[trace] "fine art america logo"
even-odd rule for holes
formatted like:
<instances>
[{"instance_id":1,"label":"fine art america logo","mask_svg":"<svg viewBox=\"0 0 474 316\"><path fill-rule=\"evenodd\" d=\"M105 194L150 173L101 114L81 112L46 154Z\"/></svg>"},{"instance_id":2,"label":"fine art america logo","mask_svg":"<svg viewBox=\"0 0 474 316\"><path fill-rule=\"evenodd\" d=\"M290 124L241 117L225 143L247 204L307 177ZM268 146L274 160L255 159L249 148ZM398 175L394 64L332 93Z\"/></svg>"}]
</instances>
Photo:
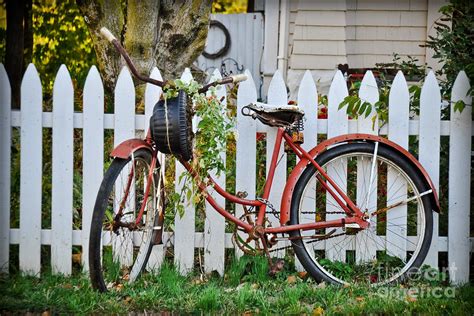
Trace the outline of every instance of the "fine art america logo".
<instances>
[{"instance_id":1,"label":"fine art america logo","mask_svg":"<svg viewBox=\"0 0 474 316\"><path fill-rule=\"evenodd\" d=\"M399 287L395 286L386 286L377 288L377 294L383 297L402 300L407 299L430 298L455 298L455 287L445 286L440 286L442 283L447 284L449 275L449 279L454 280L457 268L454 263L450 266L441 270L441 271L435 268L425 266L421 268L411 269L406 275L404 282ZM378 275L387 273L389 271L380 270ZM390 271L393 273L398 271Z\"/></svg>"}]
</instances>

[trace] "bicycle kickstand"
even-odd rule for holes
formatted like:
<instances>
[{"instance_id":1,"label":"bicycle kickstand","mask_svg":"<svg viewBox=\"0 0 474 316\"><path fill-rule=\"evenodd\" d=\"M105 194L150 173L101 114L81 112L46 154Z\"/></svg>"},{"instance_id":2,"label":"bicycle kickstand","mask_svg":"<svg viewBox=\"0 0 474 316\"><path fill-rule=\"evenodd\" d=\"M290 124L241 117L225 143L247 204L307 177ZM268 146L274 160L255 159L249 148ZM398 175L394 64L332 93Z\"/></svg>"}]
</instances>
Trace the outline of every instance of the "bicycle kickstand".
<instances>
[{"instance_id":1,"label":"bicycle kickstand","mask_svg":"<svg viewBox=\"0 0 474 316\"><path fill-rule=\"evenodd\" d=\"M277 273L281 272L283 269L285 264L285 260L281 259L277 259L274 264L270 254L268 247L266 237L264 234L261 238L262 243L264 250L266 256L269 264L269 270L268 275L272 277L275 277Z\"/></svg>"}]
</instances>

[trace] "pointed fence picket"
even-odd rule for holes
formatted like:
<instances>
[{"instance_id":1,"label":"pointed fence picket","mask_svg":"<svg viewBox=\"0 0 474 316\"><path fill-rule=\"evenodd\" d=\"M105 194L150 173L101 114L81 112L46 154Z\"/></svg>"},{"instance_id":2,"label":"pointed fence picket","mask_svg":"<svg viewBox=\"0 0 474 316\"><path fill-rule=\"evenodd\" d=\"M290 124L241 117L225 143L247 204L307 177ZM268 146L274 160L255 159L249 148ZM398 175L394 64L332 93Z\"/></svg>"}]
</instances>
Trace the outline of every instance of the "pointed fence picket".
<instances>
[{"instance_id":1,"label":"pointed fence picket","mask_svg":"<svg viewBox=\"0 0 474 316\"><path fill-rule=\"evenodd\" d=\"M40 273L41 263L41 221L42 199L42 91L40 79L36 69L32 63L27 68L21 87L21 133L20 137L21 141L20 177L20 233L19 260L20 270L28 274L36 275Z\"/></svg>"},{"instance_id":2,"label":"pointed fence picket","mask_svg":"<svg viewBox=\"0 0 474 316\"><path fill-rule=\"evenodd\" d=\"M88 237L95 198L104 170L104 129L114 129L114 145L126 139L143 136L154 107L161 94L161 88L147 84L145 95L145 114L136 114L133 82L127 68L121 71L115 91L115 114L104 114L104 89L96 68L91 69L86 81L83 99L83 113L73 113L72 84L66 68L61 66L55 81L52 113L42 111L42 89L38 74L33 64L28 67L22 83L22 112L7 110L10 99L10 90L4 67L0 64L0 135L1 139L0 186L0 270L9 271L9 244L19 244L19 267L22 272L37 275L41 268L41 245L51 245L53 272L67 274L71 272L71 251L73 246L82 246L82 260L87 271L88 253ZM317 134L327 134L327 138L351 132L380 133L408 150L408 135L420 135L419 157L435 184L439 181L439 152L440 136L450 136L449 163L449 237L439 237L436 228L427 262L434 265L439 251L448 251L451 280L460 284L469 281L469 256L472 249L469 231L470 197L470 170L472 126L470 105L462 113L451 111L451 121L441 121L439 87L433 74L429 74L422 89L419 118L409 120L409 92L404 76L400 71L394 79L389 98L389 126L372 129L372 117L351 120L337 107L348 93L346 83L341 73L336 72L329 94L328 119L317 119L317 89L309 71L302 79L298 95L298 104L305 112L304 148L309 149L317 144ZM204 269L208 272L214 270L223 273L225 248L233 248L229 234L225 234L225 221L207 206L204 233L195 233L195 207L190 200L183 217L176 216L174 232L164 232L164 245L154 246L147 270L157 269L163 261L166 247L174 246L174 261L183 274L193 269L195 248L204 248ZM257 100L255 82L251 79L240 84L237 95L236 192L247 192L249 199L255 198L256 184L256 132L267 132L267 152L265 158L269 166L275 130L240 114L242 107ZM53 128L53 164L52 229L41 229L42 193L42 128ZM72 190L73 128L83 129L82 230L72 230ZM10 141L12 128L21 127L20 142L20 229L10 228ZM279 150L279 163L276 173L270 202L278 209L287 174L287 161L282 146ZM408 234L403 229L399 231L387 230L385 238L379 235L371 246L370 257L384 241L388 245L389 251L406 253L412 247L399 241L398 235ZM277 71L269 88L268 102L275 106L287 104L286 88L281 74ZM379 99L373 74L366 73L358 96L372 105ZM472 101L466 94L470 87L465 72L460 72L452 92L452 103L462 99L468 106ZM387 199L395 198L392 187L405 191L406 183L400 182L394 170L388 170L386 183L378 181L387 191ZM328 258L345 259L345 252L330 250L339 241L334 238L318 244L318 250L325 250ZM391 210L387 215L399 219L401 227L406 226L408 208L401 206ZM187 82L193 78L188 68L181 78ZM176 180L184 170L178 162L175 172ZM152 78L161 79L159 71L154 68ZM183 184L175 180L175 189L179 193ZM303 200L305 207L313 208L314 202ZM236 216L240 217L244 210L237 205ZM344 189L346 185L344 177L337 183ZM131 259L122 253L115 253L123 260ZM329 197L325 208L330 211L332 201ZM225 186L225 177L215 179ZM357 250L351 245L346 245L346 250ZM369 203L374 203L376 197L369 197ZM220 199L218 204L225 205L224 199ZM328 214L328 220L338 215ZM361 179L367 175L358 172ZM278 224L277 218L272 218L273 223ZM219 97L225 93L218 90Z\"/></svg>"},{"instance_id":3,"label":"pointed fence picket","mask_svg":"<svg viewBox=\"0 0 474 316\"><path fill-rule=\"evenodd\" d=\"M145 91L145 106L144 129L144 135L148 130L150 117L152 116L154 107L159 100L162 93L162 89L158 86L147 83ZM153 246L147 265L147 270L157 270L161 265L163 261L165 254L164 252L167 241L164 241L163 244ZM162 178L164 179L165 171L165 167L164 154L160 153L158 159L160 166L160 170ZM151 71L150 77L157 80L163 80L160 71L155 67Z\"/></svg>"},{"instance_id":4,"label":"pointed fence picket","mask_svg":"<svg viewBox=\"0 0 474 316\"><path fill-rule=\"evenodd\" d=\"M357 162L357 195L356 200L363 210L367 209L370 213L377 210L377 184L378 176L376 166L372 166L372 162L359 158ZM378 128L378 123L375 119L376 113L374 105L379 99L378 87L372 72L368 71L363 78L359 92L359 98L364 102L368 102L372 108L371 114L365 118L365 110L357 121L359 133L373 134L377 134ZM375 259L377 247L376 241L377 229L377 222L372 220L369 228L365 231L356 235L356 247L355 252L356 256L356 260L364 260ZM368 187L363 185L369 183ZM360 191L359 188L365 188Z\"/></svg>"},{"instance_id":5,"label":"pointed fence picket","mask_svg":"<svg viewBox=\"0 0 474 316\"><path fill-rule=\"evenodd\" d=\"M117 146L124 141L128 139L135 138L135 94L133 81L128 68L123 68L119 75L115 89L114 130L114 146ZM114 258L125 264L129 264L132 260L132 249L133 245L129 239L122 235L117 235L111 234L112 240L112 246ZM114 190L116 197L121 196L127 183L128 176L130 171L127 165L118 176ZM131 209L135 209L135 188L133 184L130 188L129 200ZM114 213L118 211L120 200L114 200Z\"/></svg>"},{"instance_id":6,"label":"pointed fence picket","mask_svg":"<svg viewBox=\"0 0 474 316\"><path fill-rule=\"evenodd\" d=\"M0 63L0 273L8 273L9 269L10 227L10 207L11 165L11 114L10 107L6 105L11 104L11 94L9 80L4 66Z\"/></svg>"},{"instance_id":7,"label":"pointed fence picket","mask_svg":"<svg viewBox=\"0 0 474 316\"><path fill-rule=\"evenodd\" d=\"M249 71L244 72L250 79L240 83L237 94L237 102L236 127L238 132L236 139L236 177L235 192L246 192L248 199L255 199L256 195L256 163L249 163L249 161L255 161L257 157L256 142L257 122L242 115L242 110L244 106L257 101L257 91L252 77ZM242 205L235 205L235 215L238 219L245 213ZM241 257L242 251L236 247L236 255ZM240 238L246 238L244 235L239 233Z\"/></svg>"},{"instance_id":8,"label":"pointed fence picket","mask_svg":"<svg viewBox=\"0 0 474 316\"><path fill-rule=\"evenodd\" d=\"M470 250L472 253L472 243L469 239L470 234L469 225L470 206L471 180L468 175L471 167L472 156L471 152L472 132L472 98L466 95L469 90L469 80L464 71L461 71L458 75L452 90L451 101L451 119L449 159L449 193L448 209L449 214L448 231L448 259L450 268L450 276L452 281L457 284L462 284L469 281L469 264ZM454 102L463 101L466 105L462 113L454 111Z\"/></svg>"},{"instance_id":9,"label":"pointed fence picket","mask_svg":"<svg viewBox=\"0 0 474 316\"><path fill-rule=\"evenodd\" d=\"M73 184L73 88L69 72L64 64L60 68L56 77L53 89L53 118L52 169L52 207L51 211L52 217L51 264L53 273L60 273L68 276L72 271L72 261L70 257L72 253Z\"/></svg>"},{"instance_id":10,"label":"pointed fence picket","mask_svg":"<svg viewBox=\"0 0 474 316\"><path fill-rule=\"evenodd\" d=\"M389 96L389 123L388 138L402 147L408 150L409 138L409 92L407 84L402 72L400 70L394 79ZM403 237L407 235L406 227L407 223L407 205L401 205L392 209L386 215L388 220L393 222L394 226L386 231L386 241L387 251L399 257L405 257L407 246ZM396 170L388 167L387 174L387 180L386 191L388 203L394 203L405 200L407 195L406 182L398 177Z\"/></svg>"},{"instance_id":11,"label":"pointed fence picket","mask_svg":"<svg viewBox=\"0 0 474 316\"><path fill-rule=\"evenodd\" d=\"M274 173L273 182L268 200L273 206L274 210L267 205L267 213L280 209L282 195L286 181L287 160L287 156L284 150L283 142L277 152L277 165ZM277 69L270 83L268 90L268 96L267 100L270 105L279 107L288 104L286 88L281 71ZM271 160L274 150L274 146L277 135L277 129L266 126L265 128L267 133L266 140L266 174L268 179ZM268 214L268 218L271 225L275 227L279 225L279 220L276 214ZM273 252L274 256L283 257L284 253L281 251ZM284 243L279 241L275 247L282 247Z\"/></svg>"},{"instance_id":12,"label":"pointed fence picket","mask_svg":"<svg viewBox=\"0 0 474 316\"><path fill-rule=\"evenodd\" d=\"M332 82L328 95L328 118L327 122L328 126L327 131L327 139L348 133L348 118L346 112L338 109L339 105L348 94L347 85L341 72L337 71ZM341 237L334 237L336 238L327 239L325 244L326 250L326 257L331 260L345 261L346 252L341 249L337 249L336 245L341 244ZM336 167L327 170L328 176L332 178L336 184L340 188L345 192L347 184L346 177L348 167L341 164ZM333 211L337 210L337 203L333 197L326 193L326 211ZM326 214L326 220L333 220L341 218L342 214ZM342 232L341 228L337 228L335 234ZM327 232L331 231L333 229L327 229Z\"/></svg>"},{"instance_id":13,"label":"pointed fence picket","mask_svg":"<svg viewBox=\"0 0 474 316\"><path fill-rule=\"evenodd\" d=\"M206 200L206 211L205 209L206 217L204 232L204 271L208 273L216 270L222 277L224 274L225 248L225 218L215 211L211 205ZM222 114L227 111L226 86L220 86L216 88L216 97L220 100L222 100ZM221 173L218 177L215 173L211 172L210 174L215 180L217 184L223 188L225 188L226 183L225 173ZM225 206L225 199L214 190L210 189L209 192L219 205ZM213 73L210 80L211 82L221 79L222 77L217 69ZM226 153L225 151L221 153L220 157L225 163L226 159ZM209 91L207 95L211 95Z\"/></svg>"},{"instance_id":14,"label":"pointed fence picket","mask_svg":"<svg viewBox=\"0 0 474 316\"><path fill-rule=\"evenodd\" d=\"M441 95L440 88L433 72L434 71L430 71L424 82L420 97L420 110L419 145L419 155L418 159L428 173L438 193L439 189L440 139L441 99ZM435 267L438 267L438 214L433 212L433 236L430 250L425 260L425 263Z\"/></svg>"},{"instance_id":15,"label":"pointed fence picket","mask_svg":"<svg viewBox=\"0 0 474 316\"><path fill-rule=\"evenodd\" d=\"M307 151L308 151L317 145L318 137L318 106L314 106L318 104L318 95L316 86L310 71L306 71L301 81L298 93L298 106L305 112L305 116L303 120L304 128L304 142L301 146ZM316 187L315 183L312 183L311 192L315 192L310 196L304 195L303 205L304 209L310 210L312 209L316 209ZM300 223L310 222L315 220L315 216L307 216L301 214ZM295 260L295 264L298 271L302 271L304 270L297 257ZM302 235L309 235L313 234L313 231L305 231Z\"/></svg>"},{"instance_id":16,"label":"pointed fence picket","mask_svg":"<svg viewBox=\"0 0 474 316\"><path fill-rule=\"evenodd\" d=\"M89 252L89 233L96 196L100 186L104 171L104 149L104 91L101 79L97 69L94 65L90 70L86 79L83 96L83 163L82 170L83 174L82 193L82 228L81 232L82 248L82 262L84 270L88 272Z\"/></svg>"},{"instance_id":17,"label":"pointed fence picket","mask_svg":"<svg viewBox=\"0 0 474 316\"><path fill-rule=\"evenodd\" d=\"M195 231L195 204L185 196L184 201L185 214L181 217L179 213L175 216L174 247L175 263L182 274L187 274L192 270L194 263L195 233L190 233ZM180 176L185 170L183 166L176 160L175 192L181 193L184 185L184 181L180 181ZM186 68L180 79L186 82L190 82L193 78L189 68ZM195 120L193 120L193 129L195 124Z\"/></svg>"}]
</instances>

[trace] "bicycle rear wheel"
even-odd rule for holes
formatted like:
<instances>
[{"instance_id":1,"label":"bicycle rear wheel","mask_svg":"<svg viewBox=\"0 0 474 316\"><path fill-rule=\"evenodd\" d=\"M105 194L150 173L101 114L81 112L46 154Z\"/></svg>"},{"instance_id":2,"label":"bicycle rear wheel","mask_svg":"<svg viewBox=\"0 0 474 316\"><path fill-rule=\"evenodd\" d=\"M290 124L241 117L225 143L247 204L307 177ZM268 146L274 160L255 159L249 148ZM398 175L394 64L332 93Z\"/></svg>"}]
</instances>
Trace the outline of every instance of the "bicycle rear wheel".
<instances>
[{"instance_id":1,"label":"bicycle rear wheel","mask_svg":"<svg viewBox=\"0 0 474 316\"><path fill-rule=\"evenodd\" d=\"M384 146L377 146L373 143L360 142L341 145L328 150L317 157L316 161L335 182L340 186L362 211L369 215L370 228L362 229L348 225L343 228L330 228L314 231L294 231L290 233L294 250L302 265L316 280L339 284L356 283L385 284L403 280L420 266L427 254L431 241L433 224L431 203L429 197L430 188L412 165L397 151ZM347 217L344 212L316 178L319 173L313 165L308 165L297 182L292 198L290 224L299 224Z\"/></svg>"},{"instance_id":2,"label":"bicycle rear wheel","mask_svg":"<svg viewBox=\"0 0 474 316\"><path fill-rule=\"evenodd\" d=\"M110 288L122 283L135 281L144 270L151 252L153 245L161 240L164 216L164 188L158 165L151 171L152 153L142 149L133 153L133 157L126 159L115 158L105 175L98 193L94 209L90 233L89 258L90 275L93 288L103 292ZM148 196L145 201L145 194L150 172L152 173ZM138 218L140 210L143 206L143 217Z\"/></svg>"}]
</instances>

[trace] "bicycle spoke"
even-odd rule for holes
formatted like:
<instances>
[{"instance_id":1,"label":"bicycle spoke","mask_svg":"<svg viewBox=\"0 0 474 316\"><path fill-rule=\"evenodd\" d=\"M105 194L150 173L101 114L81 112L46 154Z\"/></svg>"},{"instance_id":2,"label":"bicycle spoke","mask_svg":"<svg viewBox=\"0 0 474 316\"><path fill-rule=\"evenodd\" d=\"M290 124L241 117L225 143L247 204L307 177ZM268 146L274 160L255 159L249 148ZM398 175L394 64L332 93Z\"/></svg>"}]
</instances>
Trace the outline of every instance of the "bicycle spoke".
<instances>
[{"instance_id":1,"label":"bicycle spoke","mask_svg":"<svg viewBox=\"0 0 474 316\"><path fill-rule=\"evenodd\" d=\"M384 150L375 143L370 150L341 155L324 162L321 166L342 190L347 192L349 198L355 199L359 209L370 214L368 229L336 228L339 233L319 241L305 237L300 243L293 242L295 250L308 252L313 263L321 273L338 283L351 282L355 280L372 283L383 283L395 280L405 273L419 253L425 232L425 210L421 197L431 193L431 189L419 191L408 174L401 168L390 160ZM314 184L318 172L314 171L300 200L315 201L317 208L300 208L299 222L307 223L329 220L337 218L336 213L342 208L326 191L319 183ZM315 249L325 249L326 256L322 255ZM314 212L311 214L303 214L301 212ZM406 255L409 248L411 256ZM407 210L401 211L402 206Z\"/></svg>"},{"instance_id":2,"label":"bicycle spoke","mask_svg":"<svg viewBox=\"0 0 474 316\"><path fill-rule=\"evenodd\" d=\"M106 189L101 189L98 198L106 201L105 205L100 204L93 212L105 213L101 222L92 223L100 233L95 235L91 234L92 252L103 259L98 267L95 262L91 269L95 276L92 280L95 288L105 291L109 287L113 287L117 284L135 281L146 266L153 242L155 232L162 232L162 222L156 222L157 209L163 211L160 191L162 187L161 182L156 181L158 174L151 171L151 158L149 153L143 150L136 153L134 159L124 160L115 160L105 175L103 184L107 184ZM142 209L141 218L137 218ZM145 188L149 187L148 194Z\"/></svg>"}]
</instances>

